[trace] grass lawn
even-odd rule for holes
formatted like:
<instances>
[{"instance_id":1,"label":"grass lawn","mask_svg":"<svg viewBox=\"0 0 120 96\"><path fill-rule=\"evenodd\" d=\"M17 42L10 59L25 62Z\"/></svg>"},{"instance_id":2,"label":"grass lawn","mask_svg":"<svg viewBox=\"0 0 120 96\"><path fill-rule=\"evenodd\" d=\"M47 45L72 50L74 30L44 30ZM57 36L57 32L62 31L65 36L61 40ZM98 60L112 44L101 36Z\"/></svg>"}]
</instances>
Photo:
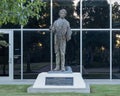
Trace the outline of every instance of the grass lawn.
<instances>
[{"instance_id":1,"label":"grass lawn","mask_svg":"<svg viewBox=\"0 0 120 96\"><path fill-rule=\"evenodd\" d=\"M44 93L34 94L30 94L26 92L28 87L31 85L0 85L0 96L120 96L120 85L92 85L91 88L91 93L89 94L72 93Z\"/></svg>"}]
</instances>

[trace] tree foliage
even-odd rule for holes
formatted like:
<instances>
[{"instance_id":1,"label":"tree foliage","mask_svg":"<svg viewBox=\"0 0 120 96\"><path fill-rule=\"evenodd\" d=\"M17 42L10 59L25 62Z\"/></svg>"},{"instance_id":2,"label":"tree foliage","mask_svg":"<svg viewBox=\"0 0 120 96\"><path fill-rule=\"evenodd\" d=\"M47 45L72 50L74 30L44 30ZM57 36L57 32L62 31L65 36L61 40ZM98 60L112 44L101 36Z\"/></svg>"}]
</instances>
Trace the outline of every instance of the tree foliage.
<instances>
[{"instance_id":1,"label":"tree foliage","mask_svg":"<svg viewBox=\"0 0 120 96\"><path fill-rule=\"evenodd\" d=\"M4 46L5 47L9 46L8 45L7 42L5 40L1 40L3 37L2 33L1 35L0 33L0 47Z\"/></svg>"},{"instance_id":2,"label":"tree foliage","mask_svg":"<svg viewBox=\"0 0 120 96\"><path fill-rule=\"evenodd\" d=\"M0 0L0 25L6 24L9 23L17 24L22 25L26 25L30 17L31 18L36 17L38 20L40 17L40 15L39 15L41 11L42 7L43 9L45 5L45 3L40 0Z\"/></svg>"},{"instance_id":3,"label":"tree foliage","mask_svg":"<svg viewBox=\"0 0 120 96\"><path fill-rule=\"evenodd\" d=\"M50 24L50 0L44 0L45 4L45 5L42 9L41 7L41 11L39 15L40 15L40 18L38 19L34 17L35 18L29 18L29 19L28 23L23 27L28 28L49 28Z\"/></svg>"},{"instance_id":4,"label":"tree foliage","mask_svg":"<svg viewBox=\"0 0 120 96\"><path fill-rule=\"evenodd\" d=\"M109 26L109 20L110 22L109 15L109 4L107 0L83 0L82 5L82 12L83 20L82 18L83 22L83 28L108 28ZM79 2L78 5L76 9L78 15L80 15L80 10L79 12L80 4Z\"/></svg>"},{"instance_id":5,"label":"tree foliage","mask_svg":"<svg viewBox=\"0 0 120 96\"><path fill-rule=\"evenodd\" d=\"M113 23L113 27L116 27L114 28L119 27L120 17L120 4L117 2L115 2L112 6L112 13Z\"/></svg>"},{"instance_id":6,"label":"tree foliage","mask_svg":"<svg viewBox=\"0 0 120 96\"><path fill-rule=\"evenodd\" d=\"M110 63L108 63L109 59L109 32L105 31L83 31L83 64L88 67L100 67L106 66ZM110 22L109 23L110 19L109 12L110 10L110 6L107 0L83 0L82 3L82 27L85 28L109 28ZM79 10L80 6L80 2L78 2L78 4L76 8L76 11L78 15L80 15L80 11ZM101 49L103 46L105 49L103 52ZM102 65L101 63L102 61Z\"/></svg>"}]
</instances>

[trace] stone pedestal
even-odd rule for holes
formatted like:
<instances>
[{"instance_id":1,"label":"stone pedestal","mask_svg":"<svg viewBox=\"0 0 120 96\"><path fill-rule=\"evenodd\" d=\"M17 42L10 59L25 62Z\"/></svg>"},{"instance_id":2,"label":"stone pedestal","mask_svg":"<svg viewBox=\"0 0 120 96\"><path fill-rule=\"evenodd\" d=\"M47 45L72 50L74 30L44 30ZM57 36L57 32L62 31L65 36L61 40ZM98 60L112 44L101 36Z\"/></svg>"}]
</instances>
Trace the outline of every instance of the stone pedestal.
<instances>
[{"instance_id":1,"label":"stone pedestal","mask_svg":"<svg viewBox=\"0 0 120 96\"><path fill-rule=\"evenodd\" d=\"M29 87L27 91L29 92L27 93L38 93L53 92L73 92L86 93L90 93L90 89L88 85L86 84L85 83L80 73L74 73L60 72L54 73L56 72L42 72L44 73L40 73L37 78L33 86Z\"/></svg>"}]
</instances>

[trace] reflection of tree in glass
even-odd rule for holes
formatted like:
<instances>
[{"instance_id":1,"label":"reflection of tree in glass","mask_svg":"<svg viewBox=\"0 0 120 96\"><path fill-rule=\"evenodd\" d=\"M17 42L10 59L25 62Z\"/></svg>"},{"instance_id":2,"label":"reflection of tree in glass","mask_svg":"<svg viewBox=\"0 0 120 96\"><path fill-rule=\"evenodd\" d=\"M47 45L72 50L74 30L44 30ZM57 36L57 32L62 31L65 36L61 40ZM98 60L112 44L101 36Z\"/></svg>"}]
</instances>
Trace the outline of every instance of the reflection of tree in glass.
<instances>
[{"instance_id":1,"label":"reflection of tree in glass","mask_svg":"<svg viewBox=\"0 0 120 96\"><path fill-rule=\"evenodd\" d=\"M6 68L7 68L8 60L8 45L7 41L8 43L8 38L6 34L6 36L2 34L0 34L0 67L3 69L0 71L4 72L2 73L3 77L5 75L7 75ZM1 72L0 74L1 76Z\"/></svg>"},{"instance_id":2,"label":"reflection of tree in glass","mask_svg":"<svg viewBox=\"0 0 120 96\"><path fill-rule=\"evenodd\" d=\"M5 47L9 46L8 45L6 41L1 39L3 38L3 34L0 34L0 47L4 46Z\"/></svg>"},{"instance_id":3,"label":"reflection of tree in glass","mask_svg":"<svg viewBox=\"0 0 120 96\"><path fill-rule=\"evenodd\" d=\"M109 5L107 0L83 0L82 5L83 3L82 11L83 15L82 13L83 19L83 27L86 28L108 28L109 26ZM80 5L78 2L77 10L76 10L78 14L80 14L79 9Z\"/></svg>"},{"instance_id":4,"label":"reflection of tree in glass","mask_svg":"<svg viewBox=\"0 0 120 96\"><path fill-rule=\"evenodd\" d=\"M119 68L119 73L120 71L120 63L119 65L120 59L119 60L120 57L120 45L119 47L120 43L119 35L120 37L120 32L119 31L117 32L113 32L113 62L114 66L112 67ZM117 2L115 2L112 6L112 17L113 23L112 24L113 28L120 28L120 4Z\"/></svg>"},{"instance_id":5,"label":"reflection of tree in glass","mask_svg":"<svg viewBox=\"0 0 120 96\"><path fill-rule=\"evenodd\" d=\"M112 6L112 11L113 23L113 27L117 28L118 27L120 26L120 6L118 2L115 2Z\"/></svg>"},{"instance_id":6,"label":"reflection of tree in glass","mask_svg":"<svg viewBox=\"0 0 120 96\"><path fill-rule=\"evenodd\" d=\"M100 31L96 32L92 31L90 33L90 31L88 32L84 32L83 37L83 59L84 65L85 63L87 67L93 65L93 67L97 67L106 66L109 64L109 32L98 32Z\"/></svg>"},{"instance_id":7,"label":"reflection of tree in glass","mask_svg":"<svg viewBox=\"0 0 120 96\"><path fill-rule=\"evenodd\" d=\"M68 64L72 66L73 64L73 66L80 65L79 62L80 64L80 37L79 39L80 35L79 31L77 32L78 31L74 32L73 31L72 37L70 41L70 42L67 43L66 54L66 64ZM74 71L74 70L73 69L73 71Z\"/></svg>"},{"instance_id":8,"label":"reflection of tree in glass","mask_svg":"<svg viewBox=\"0 0 120 96\"><path fill-rule=\"evenodd\" d=\"M119 65L120 59L120 32L119 31L117 32L113 32L113 61L114 67L118 68L119 66L119 72L120 70L120 63Z\"/></svg>"},{"instance_id":9,"label":"reflection of tree in glass","mask_svg":"<svg viewBox=\"0 0 120 96\"><path fill-rule=\"evenodd\" d=\"M50 37L48 33L46 32L41 32L37 31L39 32L25 32L24 35L24 62L28 63L27 64L27 67L26 72L28 72L32 71L30 65L30 63L36 63L45 62L49 62L50 60Z\"/></svg>"}]
</instances>

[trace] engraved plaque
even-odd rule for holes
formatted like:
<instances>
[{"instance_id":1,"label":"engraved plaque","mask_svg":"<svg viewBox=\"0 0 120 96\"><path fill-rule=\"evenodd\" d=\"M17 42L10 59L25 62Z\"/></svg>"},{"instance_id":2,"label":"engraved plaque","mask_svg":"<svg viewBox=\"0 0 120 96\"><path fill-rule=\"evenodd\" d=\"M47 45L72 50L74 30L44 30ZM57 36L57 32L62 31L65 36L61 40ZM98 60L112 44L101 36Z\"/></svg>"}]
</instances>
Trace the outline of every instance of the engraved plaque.
<instances>
[{"instance_id":1,"label":"engraved plaque","mask_svg":"<svg viewBox=\"0 0 120 96\"><path fill-rule=\"evenodd\" d=\"M45 85L50 85L53 86L51 85L56 86L72 86L73 84L73 77L46 77Z\"/></svg>"}]
</instances>

